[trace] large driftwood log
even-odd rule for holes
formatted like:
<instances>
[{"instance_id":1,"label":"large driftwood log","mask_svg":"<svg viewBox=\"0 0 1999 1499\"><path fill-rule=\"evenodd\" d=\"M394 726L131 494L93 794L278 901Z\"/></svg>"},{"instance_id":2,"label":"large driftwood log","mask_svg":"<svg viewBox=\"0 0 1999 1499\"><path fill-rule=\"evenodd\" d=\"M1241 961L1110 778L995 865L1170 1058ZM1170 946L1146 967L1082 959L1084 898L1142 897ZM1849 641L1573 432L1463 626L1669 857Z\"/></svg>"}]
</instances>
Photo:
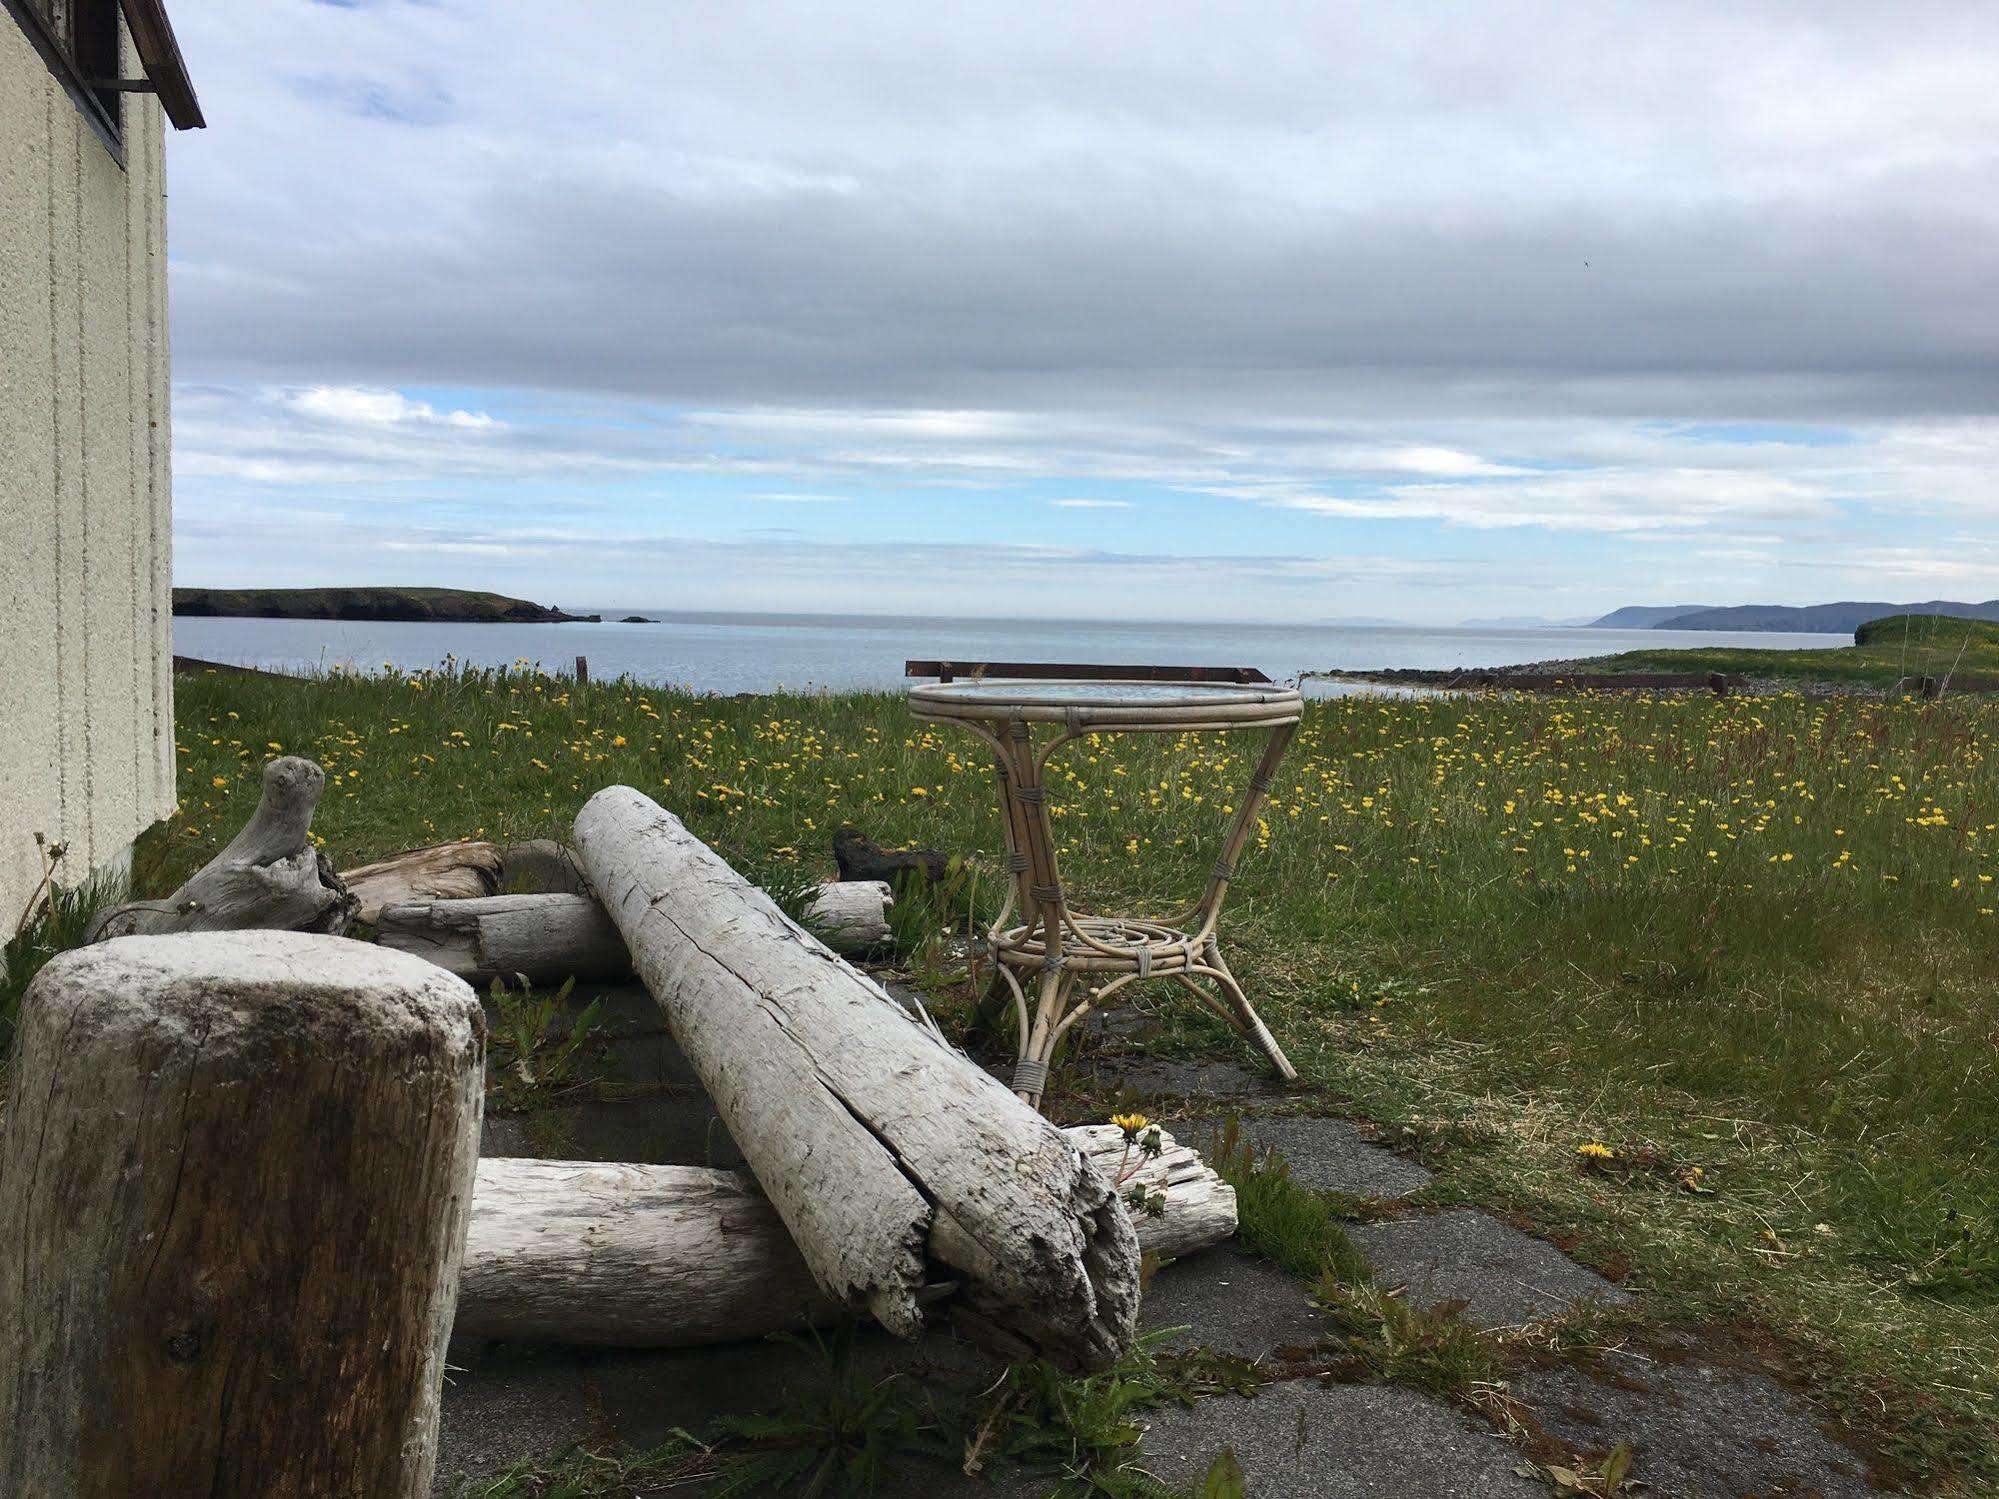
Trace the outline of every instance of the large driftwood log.
<instances>
[{"instance_id":1,"label":"large driftwood log","mask_svg":"<svg viewBox=\"0 0 1999 1499\"><path fill-rule=\"evenodd\" d=\"M475 983L522 978L533 984L558 983L566 979L630 979L634 968L623 937L595 899L584 895L527 894L440 901L417 901L386 906L376 915L377 939L383 945L416 954ZM808 907L808 923L835 951L860 952L880 946L890 935L886 912L894 897L880 881L822 885Z\"/></svg>"},{"instance_id":2,"label":"large driftwood log","mask_svg":"<svg viewBox=\"0 0 1999 1499\"><path fill-rule=\"evenodd\" d=\"M593 797L576 819L578 865L616 923L672 1032L822 1290L905 1337L920 1331L926 1303L941 1302L967 1332L1012 1358L1042 1354L1070 1367L1103 1368L1132 1344L1139 1294L1137 1235L1111 1183L1066 1137L940 1037L912 1024L885 992L800 928L664 810L632 788L612 787Z\"/></svg>"},{"instance_id":3,"label":"large driftwood log","mask_svg":"<svg viewBox=\"0 0 1999 1499\"><path fill-rule=\"evenodd\" d=\"M428 1499L446 1351L474 1175L483 1093L483 1015L464 983L412 958L334 937L257 931L120 939L55 957L25 996L0 1151L0 1493L39 1499L108 1499L129 1495L354 1495Z\"/></svg>"},{"instance_id":4,"label":"large driftwood log","mask_svg":"<svg viewBox=\"0 0 1999 1499\"><path fill-rule=\"evenodd\" d=\"M746 1174L707 1168L498 1158L480 1160L454 1330L475 1336L638 1347L688 1346L745 1339L823 1321L837 1306L820 1293L770 1202ZM1125 1185L1164 1195L1162 1214L1133 1214L1139 1245L1163 1262L1231 1237L1236 1227L1235 1193L1190 1149L1164 1136L1161 1156L1145 1161L1112 1125L1074 1127L1063 1132L1109 1176L1136 1166Z\"/></svg>"},{"instance_id":5,"label":"large driftwood log","mask_svg":"<svg viewBox=\"0 0 1999 1499\"><path fill-rule=\"evenodd\" d=\"M347 929L358 904L323 853L309 844L307 836L313 812L324 787L324 775L317 763L287 755L265 766L261 799L254 814L227 847L163 902L129 902L100 912L86 932L88 942L117 936L259 929L294 930L337 934Z\"/></svg>"},{"instance_id":6,"label":"large driftwood log","mask_svg":"<svg viewBox=\"0 0 1999 1499\"><path fill-rule=\"evenodd\" d=\"M485 841L460 841L414 849L346 871L339 875L358 902L357 920L375 924L385 906L414 901L467 899L498 894L503 884L503 860L500 846Z\"/></svg>"},{"instance_id":7,"label":"large driftwood log","mask_svg":"<svg viewBox=\"0 0 1999 1499\"><path fill-rule=\"evenodd\" d=\"M497 895L466 900L403 903L384 907L377 920L377 941L384 946L410 952L476 983L522 977L532 983L558 983L565 979L630 979L633 965L623 939L600 905L589 896L558 894Z\"/></svg>"}]
</instances>

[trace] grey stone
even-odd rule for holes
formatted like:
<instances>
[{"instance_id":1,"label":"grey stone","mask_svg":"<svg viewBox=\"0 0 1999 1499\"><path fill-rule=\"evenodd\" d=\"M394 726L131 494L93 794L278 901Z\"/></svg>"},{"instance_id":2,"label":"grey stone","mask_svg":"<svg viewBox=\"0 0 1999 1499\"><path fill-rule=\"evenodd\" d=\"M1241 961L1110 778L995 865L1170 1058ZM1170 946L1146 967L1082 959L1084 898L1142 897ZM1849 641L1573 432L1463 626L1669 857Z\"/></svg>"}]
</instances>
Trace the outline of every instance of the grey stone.
<instances>
[{"instance_id":1,"label":"grey stone","mask_svg":"<svg viewBox=\"0 0 1999 1499\"><path fill-rule=\"evenodd\" d=\"M1438 1398L1402 1388L1368 1385L1325 1385L1311 1379L1266 1385L1253 1399L1225 1396L1155 1411L1141 1443L1142 1466L1168 1485L1189 1486L1203 1476L1221 1449L1231 1448L1243 1468L1249 1493L1265 1499L1546 1499L1547 1485L1517 1475L1518 1454L1500 1438L1475 1426L1467 1416Z\"/></svg>"},{"instance_id":2,"label":"grey stone","mask_svg":"<svg viewBox=\"0 0 1999 1499\"><path fill-rule=\"evenodd\" d=\"M1401 1198L1420 1189L1432 1178L1429 1170L1370 1140L1353 1121L1335 1117L1249 1114L1238 1117L1242 1140L1260 1150L1274 1148L1286 1163L1292 1180L1304 1187L1363 1196ZM1176 1137L1205 1149L1221 1119L1175 1123L1167 1127Z\"/></svg>"},{"instance_id":3,"label":"grey stone","mask_svg":"<svg viewBox=\"0 0 1999 1499\"><path fill-rule=\"evenodd\" d=\"M1277 1097L1285 1092L1283 1081L1266 1068L1248 1060L1222 1059L1191 1060L1130 1054L1100 1059L1095 1068L1096 1090L1127 1089L1145 1099L1179 1099Z\"/></svg>"},{"instance_id":4,"label":"grey stone","mask_svg":"<svg viewBox=\"0 0 1999 1499\"><path fill-rule=\"evenodd\" d=\"M1261 1361L1271 1359L1280 1349L1309 1347L1327 1334L1326 1317L1309 1303L1307 1290L1294 1274L1221 1244L1176 1262L1160 1271L1147 1288L1141 1306L1141 1329L1148 1331L1184 1326L1189 1330L1172 1341L1181 1346L1200 1346Z\"/></svg>"},{"instance_id":5,"label":"grey stone","mask_svg":"<svg viewBox=\"0 0 1999 1499\"><path fill-rule=\"evenodd\" d=\"M1671 1499L1735 1499L1742 1494L1815 1495L1823 1499L1862 1499L1881 1492L1867 1482L1865 1462L1826 1434L1817 1411L1806 1399L1767 1376L1699 1363L1670 1362L1612 1353L1598 1370L1559 1365L1530 1371L1515 1380L1512 1393L1530 1409L1544 1431L1577 1453L1599 1458L1623 1442L1634 1456L1634 1476Z\"/></svg>"},{"instance_id":6,"label":"grey stone","mask_svg":"<svg viewBox=\"0 0 1999 1499\"><path fill-rule=\"evenodd\" d=\"M1466 1318L1481 1327L1517 1326L1559 1314L1588 1299L1608 1305L1626 1303L1633 1298L1593 1271L1574 1262L1550 1244L1472 1209L1457 1210L1349 1228L1349 1234L1375 1267L1377 1281L1388 1286L1405 1286L1413 1303L1428 1307L1444 1301L1462 1300Z\"/></svg>"}]
</instances>

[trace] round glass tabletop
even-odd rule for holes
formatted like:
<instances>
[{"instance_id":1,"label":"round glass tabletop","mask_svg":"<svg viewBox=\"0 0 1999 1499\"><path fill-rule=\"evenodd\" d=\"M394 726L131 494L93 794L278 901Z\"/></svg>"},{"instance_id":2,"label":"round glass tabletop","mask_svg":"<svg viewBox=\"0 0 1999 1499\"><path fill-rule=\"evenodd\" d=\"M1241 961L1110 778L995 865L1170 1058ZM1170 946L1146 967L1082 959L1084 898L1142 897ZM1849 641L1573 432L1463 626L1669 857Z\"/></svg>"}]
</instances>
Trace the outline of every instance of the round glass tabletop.
<instances>
[{"instance_id":1,"label":"round glass tabletop","mask_svg":"<svg viewBox=\"0 0 1999 1499\"><path fill-rule=\"evenodd\" d=\"M1206 723L1242 719L1261 724L1278 716L1296 717L1302 702L1295 689L1271 684L1160 682L986 680L922 684L910 689L911 709L955 717L999 718L1079 715L1102 720L1167 718L1183 715Z\"/></svg>"}]
</instances>

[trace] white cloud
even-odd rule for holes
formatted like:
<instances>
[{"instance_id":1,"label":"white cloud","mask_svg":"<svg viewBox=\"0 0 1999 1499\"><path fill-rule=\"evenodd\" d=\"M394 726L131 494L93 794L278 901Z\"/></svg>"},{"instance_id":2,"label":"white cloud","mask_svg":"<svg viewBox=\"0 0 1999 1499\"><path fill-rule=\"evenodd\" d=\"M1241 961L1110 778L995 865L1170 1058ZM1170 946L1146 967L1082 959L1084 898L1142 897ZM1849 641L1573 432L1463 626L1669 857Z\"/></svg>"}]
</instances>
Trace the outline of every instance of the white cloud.
<instances>
[{"instance_id":1,"label":"white cloud","mask_svg":"<svg viewBox=\"0 0 1999 1499\"><path fill-rule=\"evenodd\" d=\"M765 500L781 506L843 506L853 499L845 494L752 494L752 500Z\"/></svg>"},{"instance_id":2,"label":"white cloud","mask_svg":"<svg viewBox=\"0 0 1999 1499\"><path fill-rule=\"evenodd\" d=\"M1048 501L1050 505L1061 508L1084 509L1126 509L1133 508L1133 501L1120 499L1080 498L1058 498Z\"/></svg>"},{"instance_id":3,"label":"white cloud","mask_svg":"<svg viewBox=\"0 0 1999 1499\"><path fill-rule=\"evenodd\" d=\"M288 395L285 404L298 413L335 422L384 426L408 423L486 430L499 424L489 414L460 409L441 413L425 402L413 401L396 390L355 387L315 386Z\"/></svg>"}]
</instances>

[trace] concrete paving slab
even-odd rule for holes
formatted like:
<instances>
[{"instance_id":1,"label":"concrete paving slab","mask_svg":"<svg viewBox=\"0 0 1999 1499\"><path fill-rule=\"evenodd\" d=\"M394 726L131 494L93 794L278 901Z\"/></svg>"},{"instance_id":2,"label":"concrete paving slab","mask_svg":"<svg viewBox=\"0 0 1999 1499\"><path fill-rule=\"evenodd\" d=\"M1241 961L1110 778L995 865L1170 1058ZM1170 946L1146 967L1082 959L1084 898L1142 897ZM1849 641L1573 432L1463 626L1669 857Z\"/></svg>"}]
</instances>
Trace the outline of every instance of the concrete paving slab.
<instances>
[{"instance_id":1,"label":"concrete paving slab","mask_svg":"<svg viewBox=\"0 0 1999 1499\"><path fill-rule=\"evenodd\" d=\"M1589 1299L1608 1305L1627 1303L1633 1298L1595 1272L1571 1260L1552 1245L1473 1209L1458 1210L1352 1227L1347 1231L1375 1268L1379 1284L1405 1287L1412 1302L1425 1307L1452 1300L1463 1301L1465 1317L1481 1327L1512 1327L1555 1316Z\"/></svg>"},{"instance_id":2,"label":"concrete paving slab","mask_svg":"<svg viewBox=\"0 0 1999 1499\"><path fill-rule=\"evenodd\" d=\"M1514 1380L1512 1394L1529 1408L1544 1431L1579 1454L1598 1457L1625 1443L1634 1456L1634 1475L1655 1492L1678 1499L1736 1499L1742 1495L1815 1495L1822 1499L1862 1499L1884 1492L1868 1483L1864 1460L1827 1435L1817 1411L1801 1396L1764 1374L1612 1353L1597 1368L1560 1366L1532 1370Z\"/></svg>"},{"instance_id":3,"label":"concrete paving slab","mask_svg":"<svg viewBox=\"0 0 1999 1499\"><path fill-rule=\"evenodd\" d=\"M1352 1120L1328 1116L1244 1114L1236 1116L1242 1138L1258 1150L1275 1149L1283 1158L1294 1181L1307 1188L1383 1198L1402 1198L1422 1188L1431 1178L1432 1172L1375 1142ZM1207 1152L1213 1136L1229 1115L1170 1123L1165 1127L1178 1138Z\"/></svg>"},{"instance_id":4,"label":"concrete paving slab","mask_svg":"<svg viewBox=\"0 0 1999 1499\"><path fill-rule=\"evenodd\" d=\"M1285 1096L1285 1084L1258 1059L1212 1059L1192 1060L1135 1054L1101 1056L1094 1061L1095 1091L1103 1094L1124 1088L1147 1100L1182 1100L1274 1098Z\"/></svg>"},{"instance_id":5,"label":"concrete paving slab","mask_svg":"<svg viewBox=\"0 0 1999 1499\"><path fill-rule=\"evenodd\" d=\"M1547 1485L1521 1477L1513 1470L1521 1458L1510 1446L1441 1399L1410 1390L1372 1385L1324 1385L1314 1379L1267 1385L1253 1398L1226 1396L1154 1411L1141 1444L1141 1464L1164 1483L1187 1487L1203 1476L1223 1447L1234 1450L1254 1499L1546 1499Z\"/></svg>"},{"instance_id":6,"label":"concrete paving slab","mask_svg":"<svg viewBox=\"0 0 1999 1499\"><path fill-rule=\"evenodd\" d=\"M1185 1325L1188 1331L1172 1340L1174 1346L1204 1347L1260 1361L1270 1360L1280 1349L1310 1347L1329 1332L1326 1316L1310 1304L1306 1289L1296 1276L1264 1260L1244 1255L1223 1244L1175 1262L1156 1274L1141 1304L1140 1325L1146 1332Z\"/></svg>"}]
</instances>

